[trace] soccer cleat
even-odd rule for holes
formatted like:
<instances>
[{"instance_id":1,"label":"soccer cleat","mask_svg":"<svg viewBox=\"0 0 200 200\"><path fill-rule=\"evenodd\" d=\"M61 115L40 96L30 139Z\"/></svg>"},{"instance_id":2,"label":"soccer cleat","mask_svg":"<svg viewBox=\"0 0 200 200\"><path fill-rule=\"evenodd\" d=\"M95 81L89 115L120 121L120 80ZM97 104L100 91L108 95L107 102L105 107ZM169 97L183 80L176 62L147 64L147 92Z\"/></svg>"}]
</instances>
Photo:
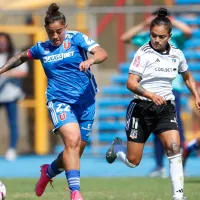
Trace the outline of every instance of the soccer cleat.
<instances>
[{"instance_id":1,"label":"soccer cleat","mask_svg":"<svg viewBox=\"0 0 200 200\"><path fill-rule=\"evenodd\" d=\"M109 164L113 163L115 160L117 156L116 155L114 150L114 146L117 145L122 145L122 140L120 138L116 137L113 141L109 149L107 150L106 155L106 159Z\"/></svg>"},{"instance_id":2,"label":"soccer cleat","mask_svg":"<svg viewBox=\"0 0 200 200\"><path fill-rule=\"evenodd\" d=\"M174 200L187 200L187 197L176 197L174 198L172 199Z\"/></svg>"},{"instance_id":3,"label":"soccer cleat","mask_svg":"<svg viewBox=\"0 0 200 200\"><path fill-rule=\"evenodd\" d=\"M73 193L72 191L70 200L83 200L83 199L80 192L77 190L73 191Z\"/></svg>"},{"instance_id":4,"label":"soccer cleat","mask_svg":"<svg viewBox=\"0 0 200 200\"><path fill-rule=\"evenodd\" d=\"M5 159L8 161L12 161L16 160L17 154L15 149L13 148L9 148L6 153L5 155Z\"/></svg>"},{"instance_id":5,"label":"soccer cleat","mask_svg":"<svg viewBox=\"0 0 200 200\"><path fill-rule=\"evenodd\" d=\"M148 176L152 178L158 177L163 178L167 178L168 176L166 171L165 168L156 168L150 172Z\"/></svg>"},{"instance_id":6,"label":"soccer cleat","mask_svg":"<svg viewBox=\"0 0 200 200\"><path fill-rule=\"evenodd\" d=\"M41 170L39 171L41 171L41 175L39 180L36 184L35 188L35 192L37 196L41 196L43 193L48 183L50 182L50 183L53 188L52 183L53 181L47 176L46 172L48 168L49 165L47 164L45 164L41 166Z\"/></svg>"}]
</instances>

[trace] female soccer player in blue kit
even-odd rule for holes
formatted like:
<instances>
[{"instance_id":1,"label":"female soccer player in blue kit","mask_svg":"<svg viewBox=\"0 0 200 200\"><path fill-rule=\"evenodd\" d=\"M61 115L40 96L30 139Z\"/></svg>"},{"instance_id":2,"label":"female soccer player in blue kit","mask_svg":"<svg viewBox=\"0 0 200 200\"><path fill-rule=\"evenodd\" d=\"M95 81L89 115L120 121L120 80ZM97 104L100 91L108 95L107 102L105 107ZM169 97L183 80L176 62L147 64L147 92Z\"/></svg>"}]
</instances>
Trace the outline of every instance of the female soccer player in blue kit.
<instances>
[{"instance_id":1,"label":"female soccer player in blue kit","mask_svg":"<svg viewBox=\"0 0 200 200\"><path fill-rule=\"evenodd\" d=\"M59 7L53 2L48 9L45 19L45 28L49 38L49 40L45 42L39 42L34 46L27 50L13 57L5 64L0 69L0 74L18 66L30 59L39 59L43 66L46 75L48 79L48 86L46 91L47 101L47 106L53 122L54 126L53 132L59 134L64 143L64 150L50 165L46 164L41 166L41 175L39 180L36 185L35 190L37 196L41 196L49 182L52 182L52 178L64 171L65 171L66 177L71 193L71 200L81 200L83 199L80 193L80 157L82 154L87 143L93 122L95 113L95 95L97 91L97 87L94 77L90 71L90 66L105 61L107 57L107 52L95 42L87 36L77 31L68 31L65 16L59 11ZM88 60L87 55L87 51L93 55Z\"/></svg>"}]
</instances>

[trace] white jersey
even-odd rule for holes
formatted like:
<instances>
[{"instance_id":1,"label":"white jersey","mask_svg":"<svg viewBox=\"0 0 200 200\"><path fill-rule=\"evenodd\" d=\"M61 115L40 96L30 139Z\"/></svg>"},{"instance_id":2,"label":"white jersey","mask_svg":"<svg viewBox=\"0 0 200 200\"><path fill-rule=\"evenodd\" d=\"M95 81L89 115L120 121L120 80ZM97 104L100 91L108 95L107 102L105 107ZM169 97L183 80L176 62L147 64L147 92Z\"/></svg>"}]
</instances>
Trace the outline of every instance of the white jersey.
<instances>
[{"instance_id":1,"label":"white jersey","mask_svg":"<svg viewBox=\"0 0 200 200\"><path fill-rule=\"evenodd\" d=\"M174 100L175 98L172 92L172 82L176 77L178 73L182 73L188 70L188 66L186 60L181 50L176 48L172 45L170 45L166 53L162 54L154 50L150 45L149 42L138 49L131 64L129 69L129 73L139 75L142 79L140 82L141 86L147 90L163 97L167 100ZM136 99L147 100L151 100L144 97L138 95L134 95Z\"/></svg>"}]
</instances>

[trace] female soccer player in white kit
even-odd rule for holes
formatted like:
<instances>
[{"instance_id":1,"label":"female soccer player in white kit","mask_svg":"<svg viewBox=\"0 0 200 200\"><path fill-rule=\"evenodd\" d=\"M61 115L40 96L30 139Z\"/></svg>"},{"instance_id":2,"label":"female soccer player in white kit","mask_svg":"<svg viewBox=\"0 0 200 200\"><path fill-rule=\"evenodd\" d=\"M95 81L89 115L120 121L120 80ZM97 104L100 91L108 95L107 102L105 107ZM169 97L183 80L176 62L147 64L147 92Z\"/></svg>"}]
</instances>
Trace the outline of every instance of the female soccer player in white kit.
<instances>
[{"instance_id":1,"label":"female soccer player in white kit","mask_svg":"<svg viewBox=\"0 0 200 200\"><path fill-rule=\"evenodd\" d=\"M200 98L197 91L195 82L188 68L185 58L181 50L176 48L168 43L171 36L172 25L170 21L167 17L167 10L163 8L160 8L157 18L153 19L150 25L150 42L142 46L136 53L129 69L129 77L127 83L127 88L135 94L135 98L130 103L127 110L126 119L126 132L128 141L127 148L122 146L122 140L116 137L106 154L106 159L108 163L113 163L117 158L130 167L136 167L140 163L142 156L144 145L151 133L155 133L161 140L165 148L169 160L170 174L173 190L173 200L183 200L187 198L184 195L184 179L182 161L180 151L180 138L178 130L174 100L175 98L172 92L172 82L176 77L178 73L182 75L185 83L193 95L194 96L197 109L200 110Z\"/></svg>"}]
</instances>

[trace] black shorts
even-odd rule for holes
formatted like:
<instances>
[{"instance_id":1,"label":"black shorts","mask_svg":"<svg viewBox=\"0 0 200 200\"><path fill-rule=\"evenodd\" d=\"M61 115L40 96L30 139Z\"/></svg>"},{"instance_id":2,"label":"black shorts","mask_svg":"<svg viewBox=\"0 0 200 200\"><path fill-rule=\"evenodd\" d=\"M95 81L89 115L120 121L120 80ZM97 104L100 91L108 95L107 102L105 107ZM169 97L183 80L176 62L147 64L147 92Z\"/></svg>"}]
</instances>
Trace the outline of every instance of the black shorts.
<instances>
[{"instance_id":1,"label":"black shorts","mask_svg":"<svg viewBox=\"0 0 200 200\"><path fill-rule=\"evenodd\" d=\"M158 106L154 103L151 101L147 101L135 99L136 100L131 101L127 109L126 118L126 132L128 141L131 141L139 143L145 143L152 132L153 133L157 135L163 132L170 130L178 130L178 124L176 118L176 114L175 105L173 101L167 101L167 104L165 104Z\"/></svg>"}]
</instances>

